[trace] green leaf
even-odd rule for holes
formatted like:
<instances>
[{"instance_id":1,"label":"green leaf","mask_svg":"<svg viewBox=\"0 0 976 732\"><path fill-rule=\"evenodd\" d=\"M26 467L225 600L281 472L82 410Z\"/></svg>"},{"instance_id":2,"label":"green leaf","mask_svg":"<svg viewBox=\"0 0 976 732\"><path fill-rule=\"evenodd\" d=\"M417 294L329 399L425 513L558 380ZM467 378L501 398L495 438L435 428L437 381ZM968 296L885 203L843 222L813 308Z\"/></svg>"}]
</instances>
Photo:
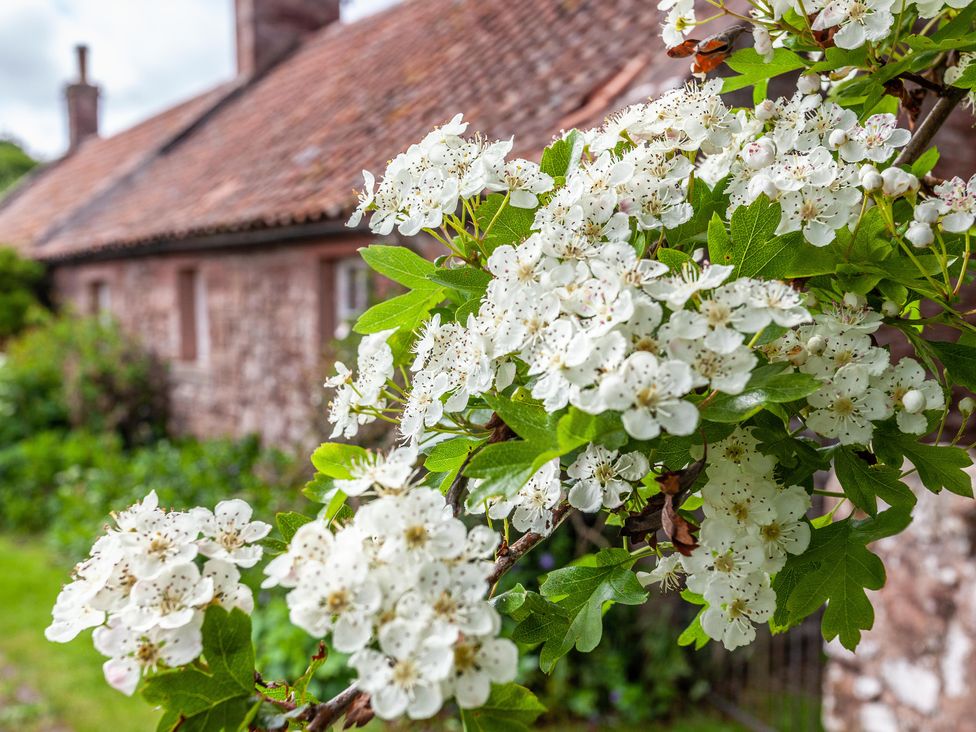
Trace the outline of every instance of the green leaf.
<instances>
[{"instance_id":1,"label":"green leaf","mask_svg":"<svg viewBox=\"0 0 976 732\"><path fill-rule=\"evenodd\" d=\"M431 472L447 472L457 469L462 464L469 454L485 441L480 439L461 437L455 437L439 443L433 447L424 462L424 467Z\"/></svg>"},{"instance_id":2,"label":"green leaf","mask_svg":"<svg viewBox=\"0 0 976 732\"><path fill-rule=\"evenodd\" d=\"M677 642L679 646L687 646L694 645L695 650L699 650L705 646L711 639L705 632L701 624L701 617L708 608L703 606L694 619L682 632L679 636Z\"/></svg>"},{"instance_id":3,"label":"green leaf","mask_svg":"<svg viewBox=\"0 0 976 732\"><path fill-rule=\"evenodd\" d=\"M850 50L841 49L837 47L833 47L826 49L824 60L817 63L810 67L809 71L818 73L837 69L849 66L862 67L866 64L867 48L863 46L862 47Z\"/></svg>"},{"instance_id":4,"label":"green leaf","mask_svg":"<svg viewBox=\"0 0 976 732\"><path fill-rule=\"evenodd\" d=\"M462 324L467 324L469 315L477 315L480 310L482 302L482 296L478 295L470 298L464 302L456 309L454 317L455 321Z\"/></svg>"},{"instance_id":5,"label":"green leaf","mask_svg":"<svg viewBox=\"0 0 976 732\"><path fill-rule=\"evenodd\" d=\"M475 709L461 709L461 716L464 732L520 732L531 729L536 719L547 710L530 690L514 683L509 683L502 685L493 685L490 696L483 706Z\"/></svg>"},{"instance_id":6,"label":"green leaf","mask_svg":"<svg viewBox=\"0 0 976 732\"><path fill-rule=\"evenodd\" d=\"M369 334L391 329L400 328L412 329L425 319L432 308L443 299L443 291L439 288L434 289L417 289L376 304L364 312L352 328L358 334Z\"/></svg>"},{"instance_id":7,"label":"green leaf","mask_svg":"<svg viewBox=\"0 0 976 732\"><path fill-rule=\"evenodd\" d=\"M724 222L717 213L713 213L707 227L707 241L710 261L716 264L727 265L734 264L731 247L731 241Z\"/></svg>"},{"instance_id":8,"label":"green leaf","mask_svg":"<svg viewBox=\"0 0 976 732\"><path fill-rule=\"evenodd\" d=\"M414 290L434 290L438 287L428 279L437 269L434 264L423 258L413 251L405 247L374 244L359 250L362 257L372 269L394 281Z\"/></svg>"},{"instance_id":9,"label":"green leaf","mask_svg":"<svg viewBox=\"0 0 976 732\"><path fill-rule=\"evenodd\" d=\"M433 273L429 275L429 280L440 285L467 293L482 295L485 291L491 279L490 274L480 269L472 267L459 267L452 269L438 269Z\"/></svg>"},{"instance_id":10,"label":"green leaf","mask_svg":"<svg viewBox=\"0 0 976 732\"><path fill-rule=\"evenodd\" d=\"M482 480L479 484L471 487L467 501L467 506L480 506L485 499L495 496L511 497L520 489L537 470L536 460L545 450L546 446L519 440L491 444L486 446L473 457L464 471L465 476Z\"/></svg>"},{"instance_id":11,"label":"green leaf","mask_svg":"<svg viewBox=\"0 0 976 732\"><path fill-rule=\"evenodd\" d=\"M754 48L742 48L735 52L726 62L729 67L739 72L738 76L725 77L722 92L726 93L754 85L758 82L805 67L806 63L801 57L785 48L776 48L772 58L768 63Z\"/></svg>"},{"instance_id":12,"label":"green leaf","mask_svg":"<svg viewBox=\"0 0 976 732\"><path fill-rule=\"evenodd\" d=\"M518 583L514 587L507 591L496 596L492 602L496 610L503 615L511 615L521 608L525 604L528 593L522 584Z\"/></svg>"},{"instance_id":13,"label":"green leaf","mask_svg":"<svg viewBox=\"0 0 976 732\"><path fill-rule=\"evenodd\" d=\"M171 732L177 729L181 732L236 732L247 716L254 687L254 653L251 641L251 625L249 616L237 608L229 612L215 604L207 608L202 628L203 650L207 665L207 670L189 666L154 674L145 681L142 694L150 704L162 706L166 711L157 729Z\"/></svg>"},{"instance_id":14,"label":"green leaf","mask_svg":"<svg viewBox=\"0 0 976 732\"><path fill-rule=\"evenodd\" d=\"M327 442L320 445L312 454L311 461L316 470L328 477L339 479L353 479L351 468L356 464L365 461L369 454L364 448L354 445Z\"/></svg>"},{"instance_id":15,"label":"green leaf","mask_svg":"<svg viewBox=\"0 0 976 732\"><path fill-rule=\"evenodd\" d=\"M634 560L628 551L617 547L603 550L591 557L588 563L562 568L549 573L540 588L541 594L565 612L567 624L564 632L558 628L545 642L540 658L540 666L548 673L559 659L574 647L581 652L591 652L599 643L602 637L602 617L605 603L641 604L647 599L647 594L631 570Z\"/></svg>"},{"instance_id":16,"label":"green leaf","mask_svg":"<svg viewBox=\"0 0 976 732\"><path fill-rule=\"evenodd\" d=\"M597 442L612 449L618 448L624 445L628 438L617 413L608 411L598 415L593 415L583 412L575 407L570 407L567 413L559 419L556 429L556 441L559 455L563 455L581 446L591 442Z\"/></svg>"},{"instance_id":17,"label":"green leaf","mask_svg":"<svg viewBox=\"0 0 976 732\"><path fill-rule=\"evenodd\" d=\"M911 171L915 176L920 178L931 172L940 159L940 153L936 147L932 147L925 151L911 166Z\"/></svg>"},{"instance_id":18,"label":"green leaf","mask_svg":"<svg viewBox=\"0 0 976 732\"><path fill-rule=\"evenodd\" d=\"M488 394L484 397L486 402L511 429L522 438L542 444L551 445L555 443L555 419L542 405L509 398L504 396Z\"/></svg>"},{"instance_id":19,"label":"green leaf","mask_svg":"<svg viewBox=\"0 0 976 732\"><path fill-rule=\"evenodd\" d=\"M772 364L756 368L742 393L735 395L721 394L701 411L703 419L715 422L727 423L740 422L757 413L770 404L786 403L805 397L819 390L821 385L817 379L807 374L783 372L782 364Z\"/></svg>"},{"instance_id":20,"label":"green leaf","mask_svg":"<svg viewBox=\"0 0 976 732\"><path fill-rule=\"evenodd\" d=\"M505 196L499 193L495 193L490 195L480 204L475 212L477 222L482 232L489 231L482 243L487 255L499 246L508 244L513 245L521 242L529 236L535 215L534 210L514 207L506 203L500 214L499 209L505 201Z\"/></svg>"},{"instance_id":21,"label":"green leaf","mask_svg":"<svg viewBox=\"0 0 976 732\"><path fill-rule=\"evenodd\" d=\"M691 256L684 252L676 249L668 248L662 248L657 250L655 255L658 260L668 266L671 271L680 271L685 264L693 262Z\"/></svg>"},{"instance_id":22,"label":"green leaf","mask_svg":"<svg viewBox=\"0 0 976 732\"><path fill-rule=\"evenodd\" d=\"M576 166L581 156L583 145L582 137L576 130L572 130L563 138L557 140L543 150L540 162L541 171L553 177L563 177Z\"/></svg>"},{"instance_id":23,"label":"green leaf","mask_svg":"<svg viewBox=\"0 0 976 732\"><path fill-rule=\"evenodd\" d=\"M878 450L882 444L885 451L907 458L916 468L921 482L930 492L937 493L944 488L955 494L967 497L973 497L972 480L965 470L973 465L973 460L964 449L947 445L929 445L919 442L916 436L902 434L894 430L876 433L874 443Z\"/></svg>"},{"instance_id":24,"label":"green leaf","mask_svg":"<svg viewBox=\"0 0 976 732\"><path fill-rule=\"evenodd\" d=\"M285 543L290 543L294 535L300 527L315 520L298 512L280 512L276 514L276 523Z\"/></svg>"},{"instance_id":25,"label":"green leaf","mask_svg":"<svg viewBox=\"0 0 976 732\"><path fill-rule=\"evenodd\" d=\"M965 387L971 391L976 391L976 347L945 341L927 341L948 371L953 382Z\"/></svg>"},{"instance_id":26,"label":"green leaf","mask_svg":"<svg viewBox=\"0 0 976 732\"><path fill-rule=\"evenodd\" d=\"M843 487L844 492L854 505L873 516L877 513L876 499L880 498L891 506L910 508L915 504L916 498L910 489L901 480L900 470L880 463L872 466L857 456L851 448L843 447L834 452L834 464L838 479Z\"/></svg>"},{"instance_id":27,"label":"green leaf","mask_svg":"<svg viewBox=\"0 0 976 732\"><path fill-rule=\"evenodd\" d=\"M853 650L860 640L861 631L873 627L874 611L864 589L878 590L885 584L885 573L882 561L865 547L869 542L901 532L911 522L909 510L901 508L891 508L874 517L859 521L848 518L813 531L809 548L802 554L789 557L785 566L776 576L773 586L777 594L777 608L774 620L778 627L792 627L827 603L822 622L823 636L828 640L838 637L846 648Z\"/></svg>"},{"instance_id":28,"label":"green leaf","mask_svg":"<svg viewBox=\"0 0 976 732\"><path fill-rule=\"evenodd\" d=\"M734 277L748 276L767 279L807 277L834 272L838 261L837 255L828 248L818 248L807 243L798 231L779 236L774 235L780 221L781 211L779 203L771 202L764 196L760 196L752 204L735 209L730 220L730 236L723 236L721 220L710 223L709 251L712 262L735 265Z\"/></svg>"},{"instance_id":29,"label":"green leaf","mask_svg":"<svg viewBox=\"0 0 976 732\"><path fill-rule=\"evenodd\" d=\"M724 191L725 187L725 181L720 181L712 190L703 180L694 180L688 197L694 212L691 219L675 228L666 230L667 241L671 247L677 247L696 239L707 230L711 218L716 214L722 214L729 205Z\"/></svg>"}]
</instances>

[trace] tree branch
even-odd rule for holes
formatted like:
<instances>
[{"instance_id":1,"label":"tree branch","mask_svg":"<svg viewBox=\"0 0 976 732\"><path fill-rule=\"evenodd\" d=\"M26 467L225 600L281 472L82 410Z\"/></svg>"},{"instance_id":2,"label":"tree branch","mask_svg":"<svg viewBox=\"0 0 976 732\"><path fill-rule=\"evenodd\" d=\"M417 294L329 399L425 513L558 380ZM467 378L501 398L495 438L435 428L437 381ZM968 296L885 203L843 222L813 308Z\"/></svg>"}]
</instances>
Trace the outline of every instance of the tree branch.
<instances>
[{"instance_id":1,"label":"tree branch","mask_svg":"<svg viewBox=\"0 0 976 732\"><path fill-rule=\"evenodd\" d=\"M955 87L949 87L945 95L939 98L911 139L895 161L894 165L910 165L918 159L943 125L954 109L967 94L968 90Z\"/></svg>"},{"instance_id":2,"label":"tree branch","mask_svg":"<svg viewBox=\"0 0 976 732\"><path fill-rule=\"evenodd\" d=\"M322 732L338 720L359 696L363 693L353 684L328 701L315 705L314 710L314 716L307 728L308 732Z\"/></svg>"},{"instance_id":3,"label":"tree branch","mask_svg":"<svg viewBox=\"0 0 976 732\"><path fill-rule=\"evenodd\" d=\"M323 732L346 712L353 703L364 693L353 684L328 701L313 705L309 710L309 715L314 717L307 728L308 732ZM493 568L487 579L489 586L493 587L499 580L517 561L548 536L529 531L510 546L497 558ZM563 504L552 511L553 531L557 528L567 516L571 508L568 504Z\"/></svg>"}]
</instances>

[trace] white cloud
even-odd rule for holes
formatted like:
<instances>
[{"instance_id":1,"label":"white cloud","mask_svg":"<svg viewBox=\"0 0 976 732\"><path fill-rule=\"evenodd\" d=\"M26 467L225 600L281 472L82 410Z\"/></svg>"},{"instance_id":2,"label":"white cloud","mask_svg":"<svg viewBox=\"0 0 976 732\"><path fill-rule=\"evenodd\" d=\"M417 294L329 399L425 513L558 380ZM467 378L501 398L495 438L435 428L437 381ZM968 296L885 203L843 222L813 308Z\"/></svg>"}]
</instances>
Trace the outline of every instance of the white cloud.
<instances>
[{"instance_id":1,"label":"white cloud","mask_svg":"<svg viewBox=\"0 0 976 732\"><path fill-rule=\"evenodd\" d=\"M233 76L235 63L234 51L233 0L1 0L0 5L0 135L10 135L22 141L33 154L47 160L64 152L67 135L63 96L63 85L76 77L74 46L82 42L90 46L89 76L102 90L100 131L108 136ZM343 7L343 18L348 22L393 5L397 0L353 0Z\"/></svg>"}]
</instances>

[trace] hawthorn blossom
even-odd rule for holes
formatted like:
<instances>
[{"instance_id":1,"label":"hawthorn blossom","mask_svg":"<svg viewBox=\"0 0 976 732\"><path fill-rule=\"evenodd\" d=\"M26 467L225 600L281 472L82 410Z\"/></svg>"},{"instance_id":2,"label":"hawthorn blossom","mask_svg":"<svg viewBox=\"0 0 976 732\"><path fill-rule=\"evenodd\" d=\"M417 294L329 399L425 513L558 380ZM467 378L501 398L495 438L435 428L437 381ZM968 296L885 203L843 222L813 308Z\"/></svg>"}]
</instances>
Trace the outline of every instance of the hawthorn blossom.
<instances>
[{"instance_id":1,"label":"hawthorn blossom","mask_svg":"<svg viewBox=\"0 0 976 732\"><path fill-rule=\"evenodd\" d=\"M646 457L635 451L621 455L615 449L613 451L591 442L586 448L567 469L567 475L576 481L569 490L568 499L570 505L582 511L593 513L602 507L613 508L620 506L633 489L633 484L647 474L650 467Z\"/></svg>"},{"instance_id":2,"label":"hawthorn blossom","mask_svg":"<svg viewBox=\"0 0 976 732\"><path fill-rule=\"evenodd\" d=\"M269 524L258 521L251 521L252 509L247 503L239 499L219 502L212 513L206 509L198 509L193 512L198 521L203 538L199 543L199 550L201 554L212 559L224 560L245 568L252 567L261 558L262 550L260 546L249 546L268 535L272 528Z\"/></svg>"}]
</instances>

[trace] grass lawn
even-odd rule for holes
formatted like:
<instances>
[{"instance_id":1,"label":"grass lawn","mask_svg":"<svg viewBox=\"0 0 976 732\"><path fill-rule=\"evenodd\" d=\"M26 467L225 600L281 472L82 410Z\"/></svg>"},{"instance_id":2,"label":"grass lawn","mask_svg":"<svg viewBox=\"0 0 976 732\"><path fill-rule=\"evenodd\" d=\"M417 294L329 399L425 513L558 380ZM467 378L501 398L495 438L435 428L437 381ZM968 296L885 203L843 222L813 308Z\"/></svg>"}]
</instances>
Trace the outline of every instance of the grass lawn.
<instances>
[{"instance_id":1,"label":"grass lawn","mask_svg":"<svg viewBox=\"0 0 976 732\"><path fill-rule=\"evenodd\" d=\"M53 644L44 639L43 632L50 620L50 610L62 584L67 580L67 570L52 561L49 551L27 539L15 539L0 536L0 730L96 732L145 732L154 730L157 716L140 698L128 698L107 686L102 675L101 665L104 660L92 647L89 631L68 644Z\"/></svg>"}]
</instances>

